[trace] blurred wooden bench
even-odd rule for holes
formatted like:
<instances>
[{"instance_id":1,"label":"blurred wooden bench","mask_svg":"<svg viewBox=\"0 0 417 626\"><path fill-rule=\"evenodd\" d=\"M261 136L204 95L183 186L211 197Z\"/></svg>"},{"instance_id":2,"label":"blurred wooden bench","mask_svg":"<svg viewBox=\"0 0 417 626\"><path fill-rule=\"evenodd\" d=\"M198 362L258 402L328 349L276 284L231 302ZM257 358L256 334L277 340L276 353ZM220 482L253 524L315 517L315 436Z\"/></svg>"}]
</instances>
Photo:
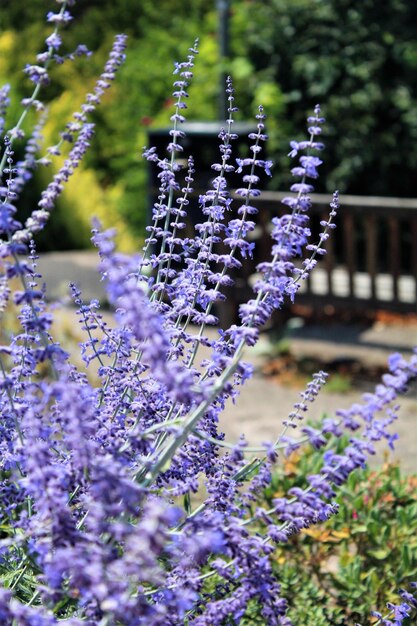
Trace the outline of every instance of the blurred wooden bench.
<instances>
[{"instance_id":1,"label":"blurred wooden bench","mask_svg":"<svg viewBox=\"0 0 417 626\"><path fill-rule=\"evenodd\" d=\"M342 195L340 197L340 208L336 222L337 226L326 243L327 254L322 258L308 280L304 281L295 302L316 308L332 306L336 309L348 309L372 311L383 310L399 313L417 313L417 199ZM239 303L245 301L250 294L250 285L256 277L256 265L261 261L269 259L271 247L270 226L272 217L283 214L287 209L280 201L289 193L265 192L252 203L258 207L257 226L253 236L256 246L254 258L244 262L242 269L235 277L235 286L228 291L229 307L221 312L222 324L227 323L236 318ZM326 194L312 194L311 218L312 242L317 243L321 227L319 223L328 216L331 196Z\"/></svg>"}]
</instances>

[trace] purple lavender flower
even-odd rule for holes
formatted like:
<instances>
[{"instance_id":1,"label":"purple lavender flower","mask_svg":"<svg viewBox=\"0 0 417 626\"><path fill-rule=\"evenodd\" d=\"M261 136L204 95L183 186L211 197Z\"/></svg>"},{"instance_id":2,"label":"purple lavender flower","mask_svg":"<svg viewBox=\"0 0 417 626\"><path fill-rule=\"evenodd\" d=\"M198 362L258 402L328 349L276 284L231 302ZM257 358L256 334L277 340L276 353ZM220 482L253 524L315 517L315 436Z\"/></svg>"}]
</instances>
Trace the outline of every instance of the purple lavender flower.
<instances>
[{"instance_id":1,"label":"purple lavender flower","mask_svg":"<svg viewBox=\"0 0 417 626\"><path fill-rule=\"evenodd\" d=\"M48 48L50 47L54 49L54 50L58 50L61 46L62 44L62 40L61 36L57 33L52 33L52 34L48 36L45 42Z\"/></svg>"},{"instance_id":2,"label":"purple lavender flower","mask_svg":"<svg viewBox=\"0 0 417 626\"><path fill-rule=\"evenodd\" d=\"M410 593L403 589L399 589L399 593L403 601L399 604L387 603L387 608L390 612L384 616L378 611L372 611L371 615L377 618L375 625L381 624L385 626L401 626L406 619L411 617L412 613L414 613L417 608L417 600L414 593ZM411 583L410 588L417 588L417 583ZM359 623L354 626L361 626Z\"/></svg>"},{"instance_id":3,"label":"purple lavender flower","mask_svg":"<svg viewBox=\"0 0 417 626\"><path fill-rule=\"evenodd\" d=\"M47 16L47 20L49 23L58 24L66 24L72 20L73 18L69 12L67 11L61 11L58 13L48 12L46 18Z\"/></svg>"},{"instance_id":4,"label":"purple lavender flower","mask_svg":"<svg viewBox=\"0 0 417 626\"><path fill-rule=\"evenodd\" d=\"M9 95L10 93L10 85L5 85L0 88L0 136L2 136L5 126L5 117L10 101Z\"/></svg>"},{"instance_id":5,"label":"purple lavender flower","mask_svg":"<svg viewBox=\"0 0 417 626\"><path fill-rule=\"evenodd\" d=\"M34 233L42 229L49 217L50 212L54 207L57 199L62 192L65 184L78 166L89 148L91 139L94 133L94 124L87 122L87 112L92 112L99 103L104 90L110 86L110 82L114 79L116 72L122 64L125 58L126 36L122 35L117 35L103 72L95 87L93 93L87 95L87 103L81 107L81 112L74 115L76 122L68 124L66 132L62 136L62 140L70 141L73 145L67 158L62 166L51 182L43 192L39 205L39 210L33 212L26 222L24 228L17 231L13 236L15 241L26 243L31 239ZM59 147L54 147L51 152L60 153Z\"/></svg>"},{"instance_id":6,"label":"purple lavender flower","mask_svg":"<svg viewBox=\"0 0 417 626\"><path fill-rule=\"evenodd\" d=\"M43 67L39 65L31 65L27 64L24 71L31 81L36 85L40 84L41 85L49 85L49 78L47 70Z\"/></svg>"}]
</instances>

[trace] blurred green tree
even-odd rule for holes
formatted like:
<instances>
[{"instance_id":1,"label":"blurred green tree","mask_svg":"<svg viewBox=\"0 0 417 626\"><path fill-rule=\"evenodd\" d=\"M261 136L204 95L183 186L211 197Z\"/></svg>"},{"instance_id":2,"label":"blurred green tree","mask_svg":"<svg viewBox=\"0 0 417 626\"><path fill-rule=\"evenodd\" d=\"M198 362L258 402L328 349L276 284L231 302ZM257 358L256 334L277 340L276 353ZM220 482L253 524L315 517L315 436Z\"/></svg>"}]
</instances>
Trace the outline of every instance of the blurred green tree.
<instances>
[{"instance_id":1,"label":"blurred green tree","mask_svg":"<svg viewBox=\"0 0 417 626\"><path fill-rule=\"evenodd\" d=\"M417 157L417 41L415 30L417 19L417 4L412 0L385 0L381 2L365 0L247 0L236 5L245 16L248 31L244 43L245 53L252 63L255 77L269 76L272 82L279 85L284 95L286 117L296 129L301 127L305 110L320 101L328 122L326 142L326 165L328 172L323 178L329 191L336 187L350 193L413 197Z\"/></svg>"}]
</instances>

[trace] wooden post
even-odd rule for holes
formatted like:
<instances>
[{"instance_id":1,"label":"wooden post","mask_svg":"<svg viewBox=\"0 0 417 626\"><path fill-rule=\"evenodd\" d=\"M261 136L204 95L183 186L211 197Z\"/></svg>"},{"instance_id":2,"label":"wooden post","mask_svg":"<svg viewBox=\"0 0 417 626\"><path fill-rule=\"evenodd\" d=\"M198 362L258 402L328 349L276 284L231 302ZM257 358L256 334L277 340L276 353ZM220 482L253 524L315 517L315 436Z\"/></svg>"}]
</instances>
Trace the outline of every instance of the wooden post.
<instances>
[{"instance_id":1,"label":"wooden post","mask_svg":"<svg viewBox=\"0 0 417 626\"><path fill-rule=\"evenodd\" d=\"M365 216L365 251L366 271L370 277L371 285L371 296L372 300L377 300L376 282L376 278L378 271L378 225L375 214L372 214Z\"/></svg>"},{"instance_id":2,"label":"wooden post","mask_svg":"<svg viewBox=\"0 0 417 626\"><path fill-rule=\"evenodd\" d=\"M393 296L393 300L398 303L399 299L399 285L398 285L400 270L400 258L399 235L399 222L395 215L391 215L388 219L388 234L389 238L388 251L389 256L388 259L388 266L392 278Z\"/></svg>"},{"instance_id":3,"label":"wooden post","mask_svg":"<svg viewBox=\"0 0 417 626\"><path fill-rule=\"evenodd\" d=\"M342 216L342 227L344 239L344 256L348 273L349 295L350 299L355 297L355 291L354 276L356 269L356 240L354 230L354 219L352 213L348 213Z\"/></svg>"}]
</instances>

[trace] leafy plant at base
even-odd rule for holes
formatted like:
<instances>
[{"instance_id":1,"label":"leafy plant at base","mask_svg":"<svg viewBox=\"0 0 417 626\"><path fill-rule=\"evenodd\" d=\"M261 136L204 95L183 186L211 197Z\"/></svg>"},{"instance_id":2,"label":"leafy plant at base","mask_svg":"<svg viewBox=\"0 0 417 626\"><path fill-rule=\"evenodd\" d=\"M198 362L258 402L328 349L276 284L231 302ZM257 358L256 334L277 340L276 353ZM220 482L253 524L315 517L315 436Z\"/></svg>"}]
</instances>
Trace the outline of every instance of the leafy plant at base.
<instances>
[{"instance_id":1,"label":"leafy plant at base","mask_svg":"<svg viewBox=\"0 0 417 626\"><path fill-rule=\"evenodd\" d=\"M386 464L378 470L365 469L354 472L340 489L338 497L339 513L326 523L303 531L277 550L275 558L275 565L290 605L288 614L295 624L301 624L309 616L309 624L316 626L328 624L341 625L364 619L375 606L383 606L394 600L399 579L405 586L417 578L417 475L402 475L398 465ZM294 484L322 465L322 455L310 448L299 450L288 457L284 463L276 469L271 484L265 494L268 506L275 496L285 492ZM367 623L372 624L377 620L371 619ZM410 619L403 624L412 624Z\"/></svg>"}]
</instances>

